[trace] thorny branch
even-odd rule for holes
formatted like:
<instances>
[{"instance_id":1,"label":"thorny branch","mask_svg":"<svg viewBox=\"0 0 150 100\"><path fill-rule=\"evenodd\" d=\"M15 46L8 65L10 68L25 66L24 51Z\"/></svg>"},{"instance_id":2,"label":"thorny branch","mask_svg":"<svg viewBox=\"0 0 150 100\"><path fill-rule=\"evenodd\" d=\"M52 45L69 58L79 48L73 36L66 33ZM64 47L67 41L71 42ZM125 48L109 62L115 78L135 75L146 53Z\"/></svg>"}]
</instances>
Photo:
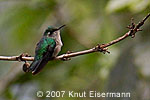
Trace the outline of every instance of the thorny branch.
<instances>
[{"instance_id":1,"label":"thorny branch","mask_svg":"<svg viewBox=\"0 0 150 100\"><path fill-rule=\"evenodd\" d=\"M103 44L99 44L96 46L90 49L85 50L76 52L67 52L66 54L62 54L62 55L56 57L55 60L68 60L72 57L78 56L91 53L96 52L111 53L109 52L107 47L108 47L125 39L130 36L133 38L135 37L136 32L141 31L143 31L140 28L150 16L150 12L143 20L136 25L135 24L133 21L133 18L131 21L131 26L130 24L127 28L130 30L122 36L116 39L109 42L110 43ZM34 57L32 57L26 54L26 55L23 54L19 56L10 56L12 57L4 56L0 56L0 60L15 61L33 61L34 59Z\"/></svg>"}]
</instances>

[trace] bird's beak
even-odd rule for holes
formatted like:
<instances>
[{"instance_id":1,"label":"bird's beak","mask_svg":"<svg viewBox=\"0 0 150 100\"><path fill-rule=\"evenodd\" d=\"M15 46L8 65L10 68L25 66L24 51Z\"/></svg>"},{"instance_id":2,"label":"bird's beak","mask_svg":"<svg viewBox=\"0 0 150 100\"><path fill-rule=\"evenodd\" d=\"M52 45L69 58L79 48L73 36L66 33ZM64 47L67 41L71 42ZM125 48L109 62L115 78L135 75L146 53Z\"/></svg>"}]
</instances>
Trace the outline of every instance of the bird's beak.
<instances>
[{"instance_id":1,"label":"bird's beak","mask_svg":"<svg viewBox=\"0 0 150 100\"><path fill-rule=\"evenodd\" d=\"M61 26L56 30L60 30L62 28L66 26L67 25L63 25Z\"/></svg>"},{"instance_id":2,"label":"bird's beak","mask_svg":"<svg viewBox=\"0 0 150 100\"><path fill-rule=\"evenodd\" d=\"M63 25L58 28L53 30L53 32L57 31L64 27L65 26L67 25Z\"/></svg>"}]
</instances>

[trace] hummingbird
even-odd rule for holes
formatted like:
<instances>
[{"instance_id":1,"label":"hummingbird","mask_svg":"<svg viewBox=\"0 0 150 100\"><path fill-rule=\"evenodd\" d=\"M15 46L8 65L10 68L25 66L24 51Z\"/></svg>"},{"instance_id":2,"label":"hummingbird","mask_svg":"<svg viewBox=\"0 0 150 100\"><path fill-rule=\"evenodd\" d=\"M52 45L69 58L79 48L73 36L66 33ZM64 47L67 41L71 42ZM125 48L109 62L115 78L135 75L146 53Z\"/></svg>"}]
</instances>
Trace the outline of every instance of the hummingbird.
<instances>
[{"instance_id":1,"label":"hummingbird","mask_svg":"<svg viewBox=\"0 0 150 100\"><path fill-rule=\"evenodd\" d=\"M35 55L34 60L31 64L28 69L28 72L32 72L33 76L34 75L40 72L48 62L50 60L51 60L56 57L61 50L61 48L63 45L62 40L61 42L60 29L64 27L66 25L63 25L58 28L50 26L48 26L48 27L45 31L42 37L38 43L37 43L35 51Z\"/></svg>"}]
</instances>

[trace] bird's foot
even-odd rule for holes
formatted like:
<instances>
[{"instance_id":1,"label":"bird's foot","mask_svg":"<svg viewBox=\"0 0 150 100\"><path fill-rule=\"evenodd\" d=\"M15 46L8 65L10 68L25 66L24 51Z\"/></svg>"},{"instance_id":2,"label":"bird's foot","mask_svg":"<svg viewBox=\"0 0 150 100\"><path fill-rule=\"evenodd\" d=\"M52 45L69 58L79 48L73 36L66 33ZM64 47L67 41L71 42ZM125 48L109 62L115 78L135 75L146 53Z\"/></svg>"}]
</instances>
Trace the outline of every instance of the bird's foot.
<instances>
[{"instance_id":1,"label":"bird's foot","mask_svg":"<svg viewBox=\"0 0 150 100\"><path fill-rule=\"evenodd\" d=\"M16 60L20 61L18 62L25 61L23 58L24 57L30 57L32 56L27 53L23 53L21 54L17 57L16 56Z\"/></svg>"},{"instance_id":2,"label":"bird's foot","mask_svg":"<svg viewBox=\"0 0 150 100\"><path fill-rule=\"evenodd\" d=\"M22 61L26 62L23 64L23 68L22 68L24 72L29 72L29 68L30 64L25 60L24 61L23 57L32 57L27 53L23 53L17 57L17 60L21 62Z\"/></svg>"},{"instance_id":3,"label":"bird's foot","mask_svg":"<svg viewBox=\"0 0 150 100\"><path fill-rule=\"evenodd\" d=\"M101 52L105 54L106 53L110 53L108 50L108 48L103 48L102 46L106 44L99 44L93 49L96 51L97 51Z\"/></svg>"},{"instance_id":4,"label":"bird's foot","mask_svg":"<svg viewBox=\"0 0 150 100\"><path fill-rule=\"evenodd\" d=\"M23 69L24 72L29 72L29 68L30 64L26 61L25 62L22 69Z\"/></svg>"}]
</instances>

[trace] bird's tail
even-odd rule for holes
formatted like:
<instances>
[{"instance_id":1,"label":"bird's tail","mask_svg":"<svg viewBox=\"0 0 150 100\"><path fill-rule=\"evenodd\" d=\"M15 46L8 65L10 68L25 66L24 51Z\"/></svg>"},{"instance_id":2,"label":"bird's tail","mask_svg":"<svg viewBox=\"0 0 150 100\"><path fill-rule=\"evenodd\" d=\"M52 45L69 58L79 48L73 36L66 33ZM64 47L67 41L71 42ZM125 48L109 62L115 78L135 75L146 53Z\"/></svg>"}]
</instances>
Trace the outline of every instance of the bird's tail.
<instances>
[{"instance_id":1,"label":"bird's tail","mask_svg":"<svg viewBox=\"0 0 150 100\"><path fill-rule=\"evenodd\" d=\"M45 68L43 67L49 62L47 60L41 59L42 60L37 60L33 61L29 68L29 71L31 71L33 75L37 74L38 73L43 69L41 68Z\"/></svg>"}]
</instances>

